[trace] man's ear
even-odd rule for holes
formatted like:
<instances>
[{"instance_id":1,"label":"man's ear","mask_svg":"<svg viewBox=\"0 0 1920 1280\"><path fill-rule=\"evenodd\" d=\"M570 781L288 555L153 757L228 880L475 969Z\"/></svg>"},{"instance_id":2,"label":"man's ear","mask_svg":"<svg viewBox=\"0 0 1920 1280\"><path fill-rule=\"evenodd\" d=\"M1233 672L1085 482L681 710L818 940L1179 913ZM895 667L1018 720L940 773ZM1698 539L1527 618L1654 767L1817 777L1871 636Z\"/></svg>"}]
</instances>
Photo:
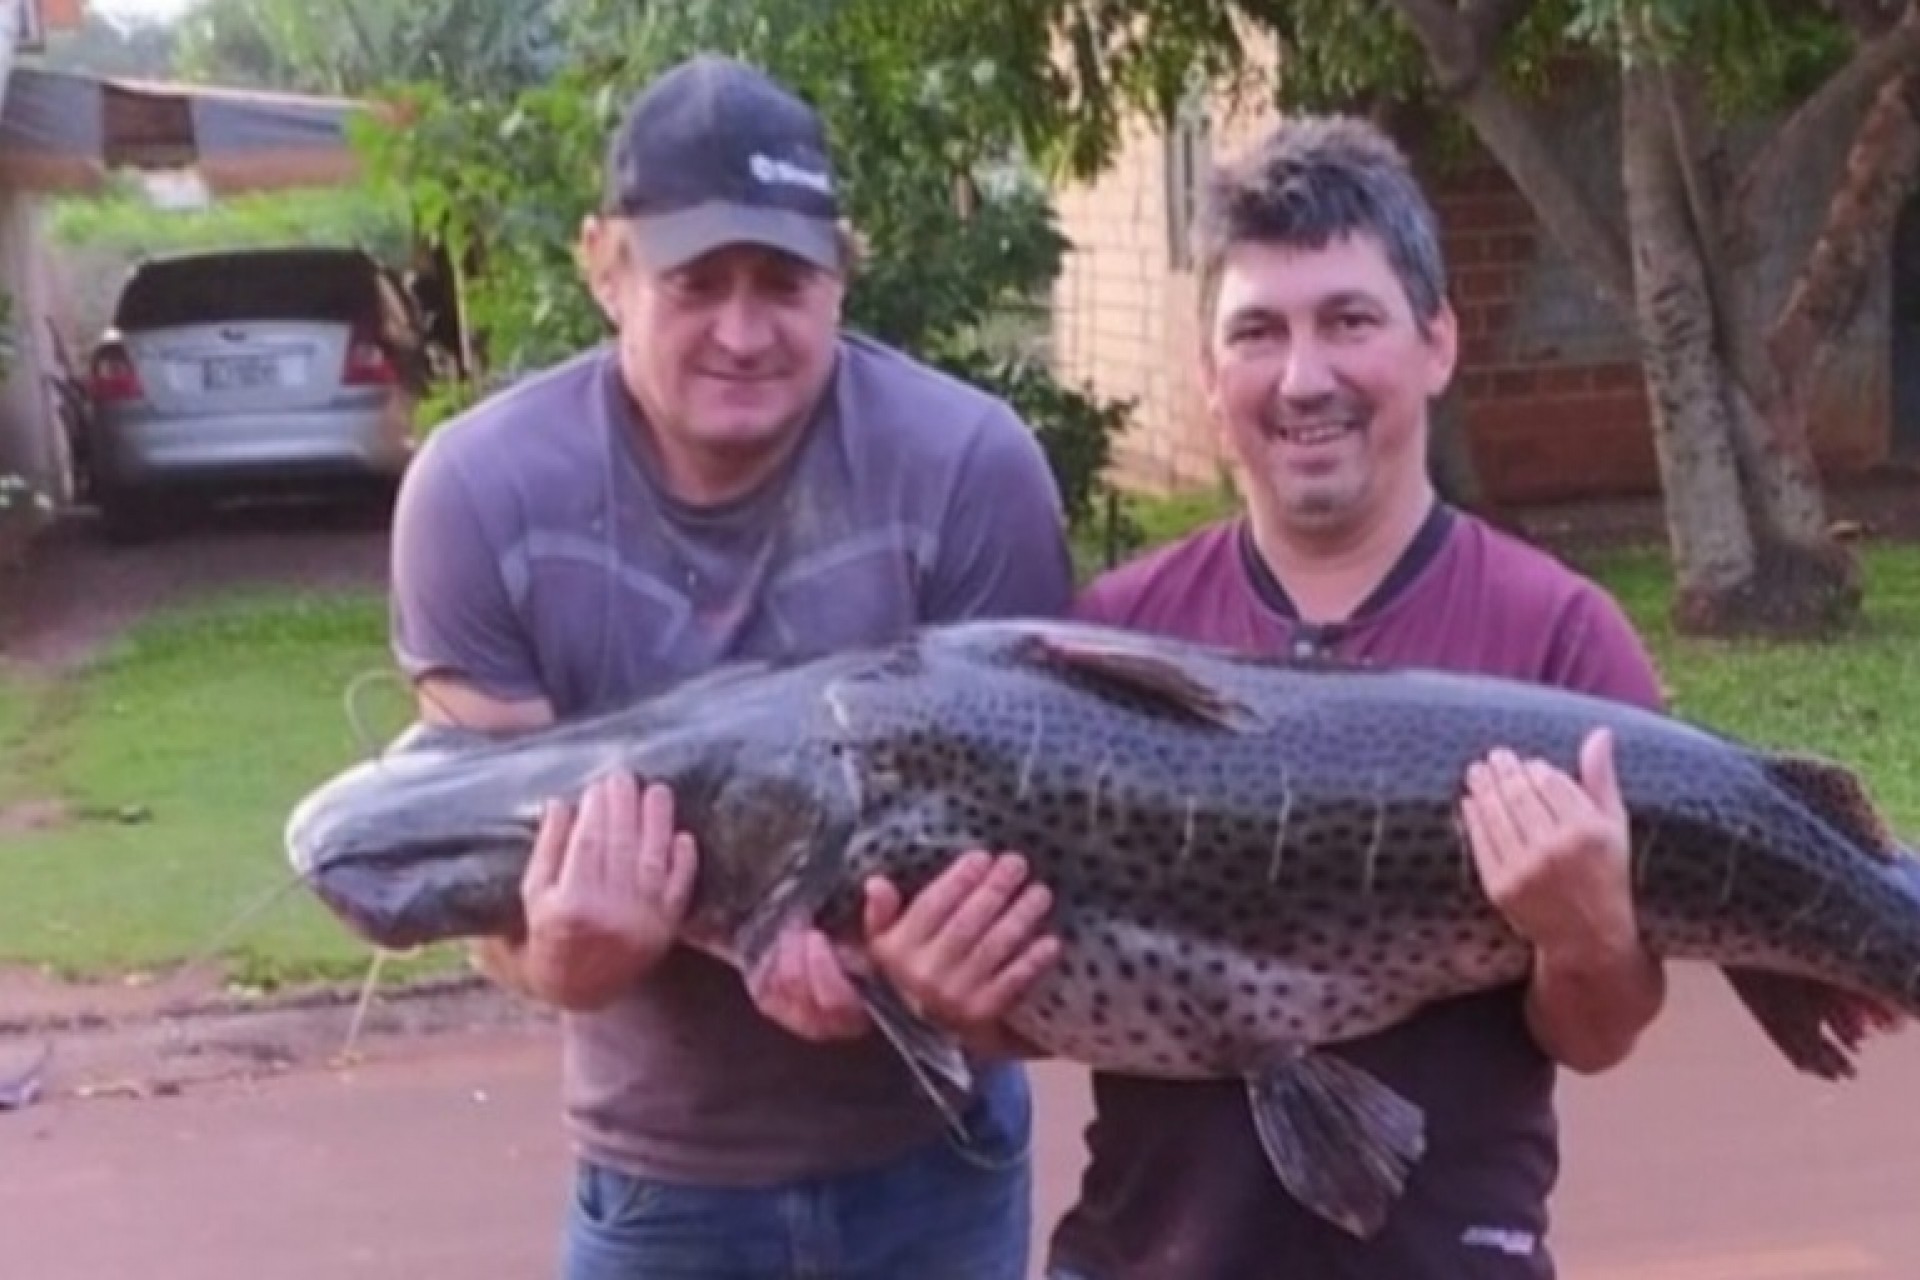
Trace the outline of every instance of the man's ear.
<instances>
[{"instance_id":1,"label":"man's ear","mask_svg":"<svg viewBox=\"0 0 1920 1280\"><path fill-rule=\"evenodd\" d=\"M1443 299L1435 316L1428 326L1429 332L1427 343L1427 384L1429 397L1437 397L1443 394L1457 370L1459 354L1459 339L1457 315L1448 301Z\"/></svg>"},{"instance_id":2,"label":"man's ear","mask_svg":"<svg viewBox=\"0 0 1920 1280\"><path fill-rule=\"evenodd\" d=\"M618 326L618 283L623 251L619 226L599 215L590 213L583 218L575 251L576 263L585 283L608 322Z\"/></svg>"}]
</instances>

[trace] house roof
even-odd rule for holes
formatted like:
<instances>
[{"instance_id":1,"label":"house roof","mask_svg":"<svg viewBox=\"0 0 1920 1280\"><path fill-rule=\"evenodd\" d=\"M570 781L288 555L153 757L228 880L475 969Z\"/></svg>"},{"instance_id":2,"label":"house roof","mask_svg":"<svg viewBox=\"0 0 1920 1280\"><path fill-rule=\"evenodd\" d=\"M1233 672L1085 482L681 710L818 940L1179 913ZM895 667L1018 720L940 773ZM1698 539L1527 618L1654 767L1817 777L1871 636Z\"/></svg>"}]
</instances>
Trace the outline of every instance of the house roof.
<instances>
[{"instance_id":1,"label":"house roof","mask_svg":"<svg viewBox=\"0 0 1920 1280\"><path fill-rule=\"evenodd\" d=\"M7 79L4 104L0 106L0 184L34 190L71 192L97 190L116 170L193 171L209 190L218 192L349 183L360 177L360 166L346 135L347 120L376 107L353 99L89 75L18 66Z\"/></svg>"}]
</instances>

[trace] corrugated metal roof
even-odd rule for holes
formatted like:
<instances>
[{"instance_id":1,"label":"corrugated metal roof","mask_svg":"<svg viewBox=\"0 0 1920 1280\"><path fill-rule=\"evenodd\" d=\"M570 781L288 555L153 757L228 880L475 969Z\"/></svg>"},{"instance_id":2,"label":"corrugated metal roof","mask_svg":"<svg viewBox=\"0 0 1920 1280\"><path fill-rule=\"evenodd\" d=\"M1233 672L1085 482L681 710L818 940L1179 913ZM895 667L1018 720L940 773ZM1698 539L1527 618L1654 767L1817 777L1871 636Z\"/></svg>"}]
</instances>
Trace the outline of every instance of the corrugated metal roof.
<instances>
[{"instance_id":1,"label":"corrugated metal roof","mask_svg":"<svg viewBox=\"0 0 1920 1280\"><path fill-rule=\"evenodd\" d=\"M356 100L262 90L93 76L16 66L5 85L4 105L0 107L0 182L37 190L80 191L98 189L116 169L195 170L211 190L224 191L348 183L359 175L359 163L346 136L346 120L358 113L378 110L377 105Z\"/></svg>"}]
</instances>

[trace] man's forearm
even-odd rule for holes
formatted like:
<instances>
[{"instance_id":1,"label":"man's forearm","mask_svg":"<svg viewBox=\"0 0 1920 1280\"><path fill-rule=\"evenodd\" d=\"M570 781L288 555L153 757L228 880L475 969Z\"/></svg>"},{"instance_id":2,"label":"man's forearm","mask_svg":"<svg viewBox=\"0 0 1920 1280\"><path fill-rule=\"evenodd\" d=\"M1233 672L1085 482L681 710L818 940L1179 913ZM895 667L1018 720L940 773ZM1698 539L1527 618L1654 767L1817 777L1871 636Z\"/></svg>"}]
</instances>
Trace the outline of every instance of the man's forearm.
<instances>
[{"instance_id":1,"label":"man's forearm","mask_svg":"<svg viewBox=\"0 0 1920 1280\"><path fill-rule=\"evenodd\" d=\"M1526 1016L1534 1037L1551 1056L1570 1069L1589 1074L1607 1070L1624 1059L1663 1007L1666 989L1665 972L1659 961L1642 947L1628 951L1596 956L1557 955L1544 950L1536 953L1535 968L1526 994Z\"/></svg>"}]
</instances>

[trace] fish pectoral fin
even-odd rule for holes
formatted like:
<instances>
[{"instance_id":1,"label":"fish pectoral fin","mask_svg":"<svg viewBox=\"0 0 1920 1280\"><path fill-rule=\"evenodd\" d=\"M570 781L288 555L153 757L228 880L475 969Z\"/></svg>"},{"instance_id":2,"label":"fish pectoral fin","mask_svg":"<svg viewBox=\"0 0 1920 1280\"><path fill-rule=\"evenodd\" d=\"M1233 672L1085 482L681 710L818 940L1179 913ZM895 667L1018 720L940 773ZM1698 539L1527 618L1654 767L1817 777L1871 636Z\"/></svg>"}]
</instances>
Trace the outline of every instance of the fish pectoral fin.
<instances>
[{"instance_id":1,"label":"fish pectoral fin","mask_svg":"<svg viewBox=\"0 0 1920 1280\"><path fill-rule=\"evenodd\" d=\"M1866 996L1807 977L1738 967L1722 969L1735 993L1770 1039L1797 1069L1831 1081L1855 1076L1852 1057L1870 1033L1891 1031L1903 1023L1902 1015Z\"/></svg>"},{"instance_id":2,"label":"fish pectoral fin","mask_svg":"<svg viewBox=\"0 0 1920 1280\"><path fill-rule=\"evenodd\" d=\"M971 1067L958 1043L909 1009L893 988L872 974L849 972L848 976L874 1022L904 1060L919 1086L939 1111L956 1137L965 1141L969 1136L964 1117L974 1093L974 1077Z\"/></svg>"},{"instance_id":3,"label":"fish pectoral fin","mask_svg":"<svg viewBox=\"0 0 1920 1280\"><path fill-rule=\"evenodd\" d=\"M1077 635L1046 634L1035 640L1044 660L1071 672L1096 691L1138 702L1142 701L1170 716L1228 730L1248 732L1264 727L1264 718L1231 691L1201 679L1186 667L1148 651L1117 646L1106 646Z\"/></svg>"},{"instance_id":4,"label":"fish pectoral fin","mask_svg":"<svg viewBox=\"0 0 1920 1280\"><path fill-rule=\"evenodd\" d=\"M1785 752L1767 755L1764 767L1777 783L1791 792L1818 815L1874 855L1887 861L1903 856L1902 847L1857 774L1839 763L1807 754Z\"/></svg>"},{"instance_id":5,"label":"fish pectoral fin","mask_svg":"<svg viewBox=\"0 0 1920 1280\"><path fill-rule=\"evenodd\" d=\"M1422 1111L1369 1073L1330 1053L1309 1053L1250 1076L1247 1082L1254 1122L1262 1145L1283 1186L1304 1206L1359 1238L1371 1237L1384 1224L1412 1168L1426 1150L1425 1120Z\"/></svg>"}]
</instances>

